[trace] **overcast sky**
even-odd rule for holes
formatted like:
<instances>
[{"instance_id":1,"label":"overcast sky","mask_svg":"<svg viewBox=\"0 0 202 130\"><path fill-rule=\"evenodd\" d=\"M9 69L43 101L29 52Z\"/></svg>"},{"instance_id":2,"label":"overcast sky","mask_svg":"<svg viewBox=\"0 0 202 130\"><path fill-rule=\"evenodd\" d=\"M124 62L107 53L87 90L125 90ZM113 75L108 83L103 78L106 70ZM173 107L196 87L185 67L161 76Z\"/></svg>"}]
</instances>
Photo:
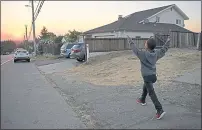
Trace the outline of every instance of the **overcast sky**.
<instances>
[{"instance_id":1,"label":"overcast sky","mask_svg":"<svg viewBox=\"0 0 202 130\"><path fill-rule=\"evenodd\" d=\"M68 30L86 31L90 29L104 25L117 20L119 14L125 16L138 11L149 9L172 4L176 4L189 18L189 20L185 21L185 28L195 32L201 32L201 1L45 1L40 13L36 21L36 34L38 35L42 27L45 26L47 27L48 31L51 31L58 35L60 34L64 34L68 32ZM27 4L31 4L27 1L1 1L1 39L4 40L9 38L17 40L22 39L25 32L25 24L29 25L28 26L28 32L30 27L31 21L31 8L24 6ZM35 7L39 3L35 1Z\"/></svg>"}]
</instances>

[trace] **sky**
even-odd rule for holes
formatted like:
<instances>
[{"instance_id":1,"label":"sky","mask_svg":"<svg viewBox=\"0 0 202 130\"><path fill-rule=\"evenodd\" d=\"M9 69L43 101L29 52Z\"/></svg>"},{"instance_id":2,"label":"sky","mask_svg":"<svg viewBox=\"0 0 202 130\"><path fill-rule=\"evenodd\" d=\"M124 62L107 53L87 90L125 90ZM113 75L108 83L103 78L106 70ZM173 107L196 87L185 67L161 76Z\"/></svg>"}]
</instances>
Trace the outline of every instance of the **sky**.
<instances>
[{"instance_id":1,"label":"sky","mask_svg":"<svg viewBox=\"0 0 202 130\"><path fill-rule=\"evenodd\" d=\"M185 21L185 28L195 32L201 32L201 1L45 1L42 8L40 13L37 18L36 23L36 35L39 35L42 28L44 26L49 30L47 31L53 32L57 35L63 35L69 31L74 29L83 32L115 21L118 19L118 15L122 15L125 16L133 13L139 11L159 7L168 5L172 4L176 4L190 19ZM9 39L16 40L22 40L24 36L25 32L25 25L28 25L28 34L30 30L31 20L31 7L25 7L25 5L30 5L30 1L1 1L1 40L5 40ZM35 9L39 1L34 2Z\"/></svg>"}]
</instances>

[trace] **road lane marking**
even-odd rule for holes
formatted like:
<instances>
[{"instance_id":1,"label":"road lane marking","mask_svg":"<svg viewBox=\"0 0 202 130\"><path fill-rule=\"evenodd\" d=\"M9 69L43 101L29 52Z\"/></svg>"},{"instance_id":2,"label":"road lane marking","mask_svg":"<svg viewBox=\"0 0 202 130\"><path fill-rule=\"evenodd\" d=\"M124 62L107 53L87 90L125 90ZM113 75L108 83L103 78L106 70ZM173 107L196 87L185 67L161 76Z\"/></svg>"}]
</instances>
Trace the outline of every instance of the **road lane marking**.
<instances>
[{"instance_id":1,"label":"road lane marking","mask_svg":"<svg viewBox=\"0 0 202 130\"><path fill-rule=\"evenodd\" d=\"M1 62L1 66L6 63L14 59L12 58L8 60L2 63Z\"/></svg>"}]
</instances>

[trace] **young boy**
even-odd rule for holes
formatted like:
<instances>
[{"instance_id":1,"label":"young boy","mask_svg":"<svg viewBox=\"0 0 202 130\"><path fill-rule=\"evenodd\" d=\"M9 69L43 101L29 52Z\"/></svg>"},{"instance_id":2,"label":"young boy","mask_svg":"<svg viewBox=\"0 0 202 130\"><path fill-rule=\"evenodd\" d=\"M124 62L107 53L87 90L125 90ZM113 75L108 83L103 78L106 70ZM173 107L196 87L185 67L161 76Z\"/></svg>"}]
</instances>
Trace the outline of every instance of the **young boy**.
<instances>
[{"instance_id":1,"label":"young boy","mask_svg":"<svg viewBox=\"0 0 202 130\"><path fill-rule=\"evenodd\" d=\"M157 111L156 116L157 119L161 119L164 115L165 113L156 95L153 87L153 83L155 83L157 79L156 74L156 63L159 59L163 57L167 51L169 47L170 41L170 37L168 37L168 38L164 45L161 49L155 50L153 49L156 47L156 43L154 39L152 38L148 39L145 43L145 50L147 51L142 51L138 49L133 41L128 37L129 42L132 46L132 49L135 55L140 59L141 65L141 73L144 81L143 90L142 94L140 98L138 98L137 103L139 103L142 105L146 105L145 98L146 100L147 93L148 93Z\"/></svg>"}]
</instances>

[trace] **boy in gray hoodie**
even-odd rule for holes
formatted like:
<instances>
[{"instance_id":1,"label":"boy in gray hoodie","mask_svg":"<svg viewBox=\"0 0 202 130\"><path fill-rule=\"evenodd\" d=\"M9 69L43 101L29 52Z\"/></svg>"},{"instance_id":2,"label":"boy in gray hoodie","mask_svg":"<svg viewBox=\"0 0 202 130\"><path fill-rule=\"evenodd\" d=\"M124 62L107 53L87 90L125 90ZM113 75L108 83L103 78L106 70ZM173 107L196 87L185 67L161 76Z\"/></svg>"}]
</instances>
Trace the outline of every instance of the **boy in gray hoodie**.
<instances>
[{"instance_id":1,"label":"boy in gray hoodie","mask_svg":"<svg viewBox=\"0 0 202 130\"><path fill-rule=\"evenodd\" d=\"M142 94L140 98L138 98L137 103L139 103L142 105L146 105L145 98L146 100L147 93L148 93L157 111L156 116L157 119L161 119L164 115L165 113L160 102L159 102L154 90L153 85L153 83L155 83L157 79L156 74L156 62L161 58L164 56L168 49L170 44L170 37L168 37L168 38L164 45L161 49L154 50L156 46L156 41L152 38L148 39L145 43L145 51L139 50L134 42L128 37L129 42L132 46L132 49L135 55L139 58L141 65L141 73L144 81L143 90Z\"/></svg>"}]
</instances>

